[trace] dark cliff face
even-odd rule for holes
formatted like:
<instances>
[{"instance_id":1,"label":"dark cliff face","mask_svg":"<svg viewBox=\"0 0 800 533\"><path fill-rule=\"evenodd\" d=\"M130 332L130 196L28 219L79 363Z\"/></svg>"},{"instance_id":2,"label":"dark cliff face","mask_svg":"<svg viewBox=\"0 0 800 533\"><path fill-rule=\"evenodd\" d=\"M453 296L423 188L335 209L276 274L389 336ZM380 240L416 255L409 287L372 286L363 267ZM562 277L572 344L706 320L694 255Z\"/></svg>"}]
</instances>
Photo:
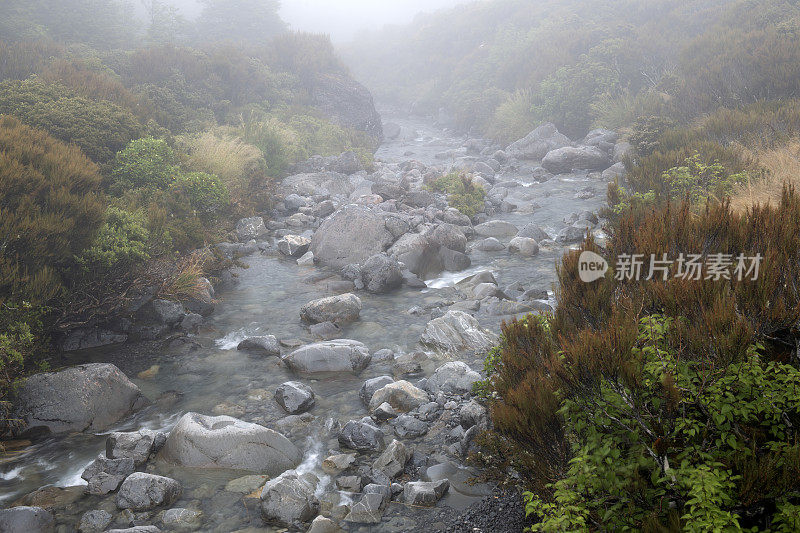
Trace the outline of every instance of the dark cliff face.
<instances>
[{"instance_id":1,"label":"dark cliff face","mask_svg":"<svg viewBox=\"0 0 800 533\"><path fill-rule=\"evenodd\" d=\"M314 81L312 93L312 103L315 108L329 117L339 125L365 132L379 142L383 141L383 133L380 115L375 108L373 98L368 89L345 74L335 73L318 75Z\"/></svg>"}]
</instances>

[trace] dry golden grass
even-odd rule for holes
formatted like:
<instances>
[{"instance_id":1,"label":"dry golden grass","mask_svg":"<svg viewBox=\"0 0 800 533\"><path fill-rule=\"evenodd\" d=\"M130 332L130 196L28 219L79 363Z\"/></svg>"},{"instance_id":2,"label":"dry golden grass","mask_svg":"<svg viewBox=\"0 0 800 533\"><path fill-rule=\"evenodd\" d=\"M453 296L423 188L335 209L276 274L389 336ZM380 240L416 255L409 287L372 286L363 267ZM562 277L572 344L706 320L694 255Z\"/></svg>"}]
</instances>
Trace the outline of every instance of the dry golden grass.
<instances>
[{"instance_id":1,"label":"dry golden grass","mask_svg":"<svg viewBox=\"0 0 800 533\"><path fill-rule=\"evenodd\" d=\"M211 132L206 132L198 136L185 140L185 145L189 155L189 164L194 170L217 174L230 189L245 188L249 185L250 180L263 170L264 163L261 151L256 147L233 136Z\"/></svg>"},{"instance_id":2,"label":"dry golden grass","mask_svg":"<svg viewBox=\"0 0 800 533\"><path fill-rule=\"evenodd\" d=\"M205 271L204 266L209 257L207 253L197 252L184 257L179 263L175 265L171 273L165 278L159 291L159 296L170 299L178 300L197 299L201 300L205 299L206 290L207 286L204 280Z\"/></svg>"},{"instance_id":3,"label":"dry golden grass","mask_svg":"<svg viewBox=\"0 0 800 533\"><path fill-rule=\"evenodd\" d=\"M749 207L755 205L768 205L775 206L779 204L783 189L786 184L795 186L795 190L800 190L800 139L796 138L787 143L774 148L760 149L754 151L752 155L756 162L768 172L764 177L753 178L747 183L737 187L731 195L731 208L736 212L743 212Z\"/></svg>"}]
</instances>

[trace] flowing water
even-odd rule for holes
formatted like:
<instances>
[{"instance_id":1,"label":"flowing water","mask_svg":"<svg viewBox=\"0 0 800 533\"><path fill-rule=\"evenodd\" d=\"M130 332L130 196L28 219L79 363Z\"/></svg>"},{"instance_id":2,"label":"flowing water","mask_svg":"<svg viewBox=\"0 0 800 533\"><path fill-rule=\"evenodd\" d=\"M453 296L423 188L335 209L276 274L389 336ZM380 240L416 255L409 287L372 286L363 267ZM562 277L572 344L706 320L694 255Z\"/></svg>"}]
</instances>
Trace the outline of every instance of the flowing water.
<instances>
[{"instance_id":1,"label":"flowing water","mask_svg":"<svg viewBox=\"0 0 800 533\"><path fill-rule=\"evenodd\" d=\"M244 259L250 268L237 271L239 282L218 291L217 309L197 334L156 347L107 347L76 354L64 363L109 361L118 365L155 403L120 424L114 430L157 429L168 431L184 413L227 414L272 427L285 414L272 398L276 386L295 377L272 358L258 358L235 350L239 341L253 334L272 334L283 340L313 341L299 317L299 308L308 301L331 295L326 283L338 278L318 267L303 267L281 256L257 253ZM517 281L526 289L551 290L555 277L554 267L565 248L555 245L543 248L533 259L503 252L471 252L472 269L459 273L448 273L427 282L427 290L404 288L387 295L358 294L364 304L359 320L343 328L342 337L362 341L374 352L385 347L399 353L418 350L418 339L431 315L413 315L407 311L414 306L432 307L453 295L452 284L481 269L493 271L501 288ZM83 484L79 474L104 448L105 434L78 434L40 442L0 463L0 507L44 485L66 487ZM511 196L526 199L519 211L494 217L521 226L533 221L553 236L564 226L563 218L571 213L599 209L604 201L605 184L584 175L564 175L541 184L530 182L531 167L525 167L512 174L500 177L497 181L515 181ZM204 531L231 531L251 526L269 532L242 502L243 495L223 490L227 482L243 474L239 472L180 469L155 462L147 469L177 478L184 486L184 494L174 507L200 507L204 513ZM318 418L358 419L368 414L357 396L364 379L392 372L389 362L373 362L360 376L340 375L307 381L316 392L316 405L310 412ZM385 142L375 157L389 164L414 159L430 165L447 164L435 154L460 146L464 139L452 136L430 125L410 120L399 120L403 130L416 132L405 140ZM466 481L471 471L447 463L427 469L426 478L449 477L454 487L440 505L464 506L485 493L485 487L471 487ZM295 443L307 450L302 469L316 471L329 448L335 445L321 428L319 434ZM401 531L413 528L413 511L392 504L383 523L366 531ZM477 314L482 326L496 330L506 317ZM158 364L159 370L151 379L138 379L136 374ZM589 199L576 199L576 193L589 187L597 193ZM76 509L77 514L92 507L92 502ZM423 368L428 375L441 361ZM480 361L467 360L477 369Z\"/></svg>"}]
</instances>

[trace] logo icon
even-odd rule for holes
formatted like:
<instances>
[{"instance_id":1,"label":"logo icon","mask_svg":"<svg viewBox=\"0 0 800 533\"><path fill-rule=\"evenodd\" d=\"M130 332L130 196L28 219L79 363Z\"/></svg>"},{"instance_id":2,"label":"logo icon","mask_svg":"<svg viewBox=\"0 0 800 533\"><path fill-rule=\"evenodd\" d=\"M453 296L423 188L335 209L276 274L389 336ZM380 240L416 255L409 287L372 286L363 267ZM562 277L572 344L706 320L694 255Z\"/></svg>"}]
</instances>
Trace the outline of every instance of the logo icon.
<instances>
[{"instance_id":1,"label":"logo icon","mask_svg":"<svg viewBox=\"0 0 800 533\"><path fill-rule=\"evenodd\" d=\"M580 256L578 265L579 271L579 276L582 281L586 283L590 283L604 277L609 268L608 262L602 256L590 251L583 251Z\"/></svg>"}]
</instances>

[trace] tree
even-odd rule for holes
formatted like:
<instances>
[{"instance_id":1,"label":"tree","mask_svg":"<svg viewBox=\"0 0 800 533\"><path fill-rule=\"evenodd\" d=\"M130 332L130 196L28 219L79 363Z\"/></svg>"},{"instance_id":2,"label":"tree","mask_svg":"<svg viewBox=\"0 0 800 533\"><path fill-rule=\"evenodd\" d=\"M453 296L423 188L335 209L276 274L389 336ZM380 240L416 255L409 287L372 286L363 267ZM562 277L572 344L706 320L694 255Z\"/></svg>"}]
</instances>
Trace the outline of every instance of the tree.
<instances>
[{"instance_id":1,"label":"tree","mask_svg":"<svg viewBox=\"0 0 800 533\"><path fill-rule=\"evenodd\" d=\"M284 31L287 27L278 14L280 3L276 0L201 0L204 8L197 22L198 39L203 42L231 41L249 44L264 44L272 37Z\"/></svg>"}]
</instances>

